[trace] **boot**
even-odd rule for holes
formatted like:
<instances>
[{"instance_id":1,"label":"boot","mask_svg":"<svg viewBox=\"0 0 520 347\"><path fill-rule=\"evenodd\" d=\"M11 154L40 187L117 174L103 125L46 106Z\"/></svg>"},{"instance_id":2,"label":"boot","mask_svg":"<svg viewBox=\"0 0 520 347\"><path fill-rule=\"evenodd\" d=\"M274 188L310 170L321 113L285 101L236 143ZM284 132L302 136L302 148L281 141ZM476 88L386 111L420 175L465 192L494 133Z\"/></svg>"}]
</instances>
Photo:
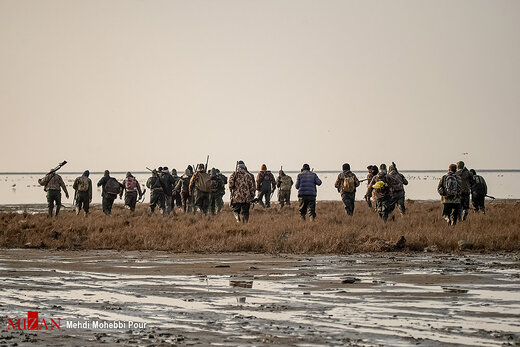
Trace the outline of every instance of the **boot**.
<instances>
[{"instance_id":1,"label":"boot","mask_svg":"<svg viewBox=\"0 0 520 347\"><path fill-rule=\"evenodd\" d=\"M240 216L240 214L236 212L235 211L234 215L237 222L237 223L241 221Z\"/></svg>"}]
</instances>

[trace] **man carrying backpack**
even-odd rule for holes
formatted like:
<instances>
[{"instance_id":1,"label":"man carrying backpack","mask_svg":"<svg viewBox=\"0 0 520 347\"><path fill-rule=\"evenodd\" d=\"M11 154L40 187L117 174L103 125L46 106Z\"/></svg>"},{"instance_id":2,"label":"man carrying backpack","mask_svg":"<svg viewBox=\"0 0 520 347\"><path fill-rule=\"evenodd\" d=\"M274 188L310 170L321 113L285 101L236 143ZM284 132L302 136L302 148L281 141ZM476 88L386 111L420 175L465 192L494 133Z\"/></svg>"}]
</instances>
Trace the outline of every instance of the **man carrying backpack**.
<instances>
[{"instance_id":1,"label":"man carrying backpack","mask_svg":"<svg viewBox=\"0 0 520 347\"><path fill-rule=\"evenodd\" d=\"M270 201L271 193L276 187L276 182L274 177L270 170L269 172L266 165L262 163L261 170L257 175L256 184L257 182L258 199L259 205L263 207L270 208ZM265 205L263 200L265 196Z\"/></svg>"},{"instance_id":2,"label":"man carrying backpack","mask_svg":"<svg viewBox=\"0 0 520 347\"><path fill-rule=\"evenodd\" d=\"M390 187L392 183L392 178L388 176L386 164L381 164L379 168L378 174L373 177L369 185L368 189L367 194L373 198L375 203L375 209L381 219L387 221L389 215L395 207L394 203L391 196Z\"/></svg>"},{"instance_id":3,"label":"man carrying backpack","mask_svg":"<svg viewBox=\"0 0 520 347\"><path fill-rule=\"evenodd\" d=\"M354 208L356 188L361 184L358 179L354 173L350 171L350 166L347 162L342 167L343 172L339 174L335 183L335 187L341 195L342 200L344 204L347 215L352 216L354 212Z\"/></svg>"},{"instance_id":4,"label":"man carrying backpack","mask_svg":"<svg viewBox=\"0 0 520 347\"><path fill-rule=\"evenodd\" d=\"M182 176L180 178L175 187L176 194L180 195L181 199L182 206L185 214L191 212L192 208L192 198L189 193L189 186L190 182L193 172L191 165L189 165Z\"/></svg>"},{"instance_id":5,"label":"man carrying backpack","mask_svg":"<svg viewBox=\"0 0 520 347\"><path fill-rule=\"evenodd\" d=\"M110 215L114 201L119 194L122 199L122 193L124 186L120 183L114 178L110 176L109 170L105 170L104 175L98 182L97 185L98 187L102 186L102 208L105 215Z\"/></svg>"},{"instance_id":6,"label":"man carrying backpack","mask_svg":"<svg viewBox=\"0 0 520 347\"><path fill-rule=\"evenodd\" d=\"M164 203L164 192L161 179L156 169L152 170L152 176L148 179L146 185L150 190L150 204L149 204L151 212L154 213L155 207L158 206L160 207L158 208L164 211L165 206Z\"/></svg>"},{"instance_id":7,"label":"man carrying backpack","mask_svg":"<svg viewBox=\"0 0 520 347\"><path fill-rule=\"evenodd\" d=\"M83 207L86 216L89 212L89 205L92 200L92 183L89 177L89 170L85 170L82 176L76 178L73 184L73 188L75 191L75 203L76 215L78 215Z\"/></svg>"},{"instance_id":8,"label":"man carrying backpack","mask_svg":"<svg viewBox=\"0 0 520 347\"><path fill-rule=\"evenodd\" d=\"M126 177L123 182L125 193L125 205L129 208L131 212L134 212L138 198L142 198L142 193L140 185L136 178L130 172L126 172Z\"/></svg>"},{"instance_id":9,"label":"man carrying backpack","mask_svg":"<svg viewBox=\"0 0 520 347\"><path fill-rule=\"evenodd\" d=\"M486 182L482 176L478 175L474 169L469 170L473 177L473 183L471 187L471 192L472 204L474 208L474 212L479 212L480 209L485 215L485 197L487 194L487 186Z\"/></svg>"},{"instance_id":10,"label":"man carrying backpack","mask_svg":"<svg viewBox=\"0 0 520 347\"><path fill-rule=\"evenodd\" d=\"M209 205L209 201L211 189L211 179L210 175L206 172L204 163L197 166L197 170L190 180L189 190L190 194L194 197L194 215L197 208L205 214L206 216L208 211Z\"/></svg>"},{"instance_id":11,"label":"man carrying backpack","mask_svg":"<svg viewBox=\"0 0 520 347\"><path fill-rule=\"evenodd\" d=\"M170 173L168 167L163 167L162 173L160 177L162 184L164 195L164 203L165 207L163 211L163 215L166 216L173 212L173 215L175 215L175 211L173 209L174 206L173 201L173 191L176 183L174 179Z\"/></svg>"},{"instance_id":12,"label":"man carrying backpack","mask_svg":"<svg viewBox=\"0 0 520 347\"><path fill-rule=\"evenodd\" d=\"M469 212L471 187L473 184L473 179L472 175L466 167L464 161L458 161L457 164L457 168L456 175L459 176L461 183L461 188L460 199L461 207L460 205L461 210L458 216L459 220L465 221L467 217Z\"/></svg>"},{"instance_id":13,"label":"man carrying backpack","mask_svg":"<svg viewBox=\"0 0 520 347\"><path fill-rule=\"evenodd\" d=\"M461 207L461 179L456 173L458 165L450 164L448 173L441 178L437 189L442 198L442 202L444 206L442 215L449 225L456 225L459 215Z\"/></svg>"},{"instance_id":14,"label":"man carrying backpack","mask_svg":"<svg viewBox=\"0 0 520 347\"><path fill-rule=\"evenodd\" d=\"M283 170L280 170L278 178L276 180L276 186L278 189L278 198L281 209L285 205L290 206L291 189L293 185L293 181L291 177L285 174Z\"/></svg>"},{"instance_id":15,"label":"man carrying backpack","mask_svg":"<svg viewBox=\"0 0 520 347\"><path fill-rule=\"evenodd\" d=\"M398 172L395 163L391 163L393 164L389 166L389 172L388 174L391 179L391 183L390 190L392 197L393 203L399 208L401 216L405 215L406 210L405 205L405 196L404 185L408 185L408 181L402 174Z\"/></svg>"}]
</instances>

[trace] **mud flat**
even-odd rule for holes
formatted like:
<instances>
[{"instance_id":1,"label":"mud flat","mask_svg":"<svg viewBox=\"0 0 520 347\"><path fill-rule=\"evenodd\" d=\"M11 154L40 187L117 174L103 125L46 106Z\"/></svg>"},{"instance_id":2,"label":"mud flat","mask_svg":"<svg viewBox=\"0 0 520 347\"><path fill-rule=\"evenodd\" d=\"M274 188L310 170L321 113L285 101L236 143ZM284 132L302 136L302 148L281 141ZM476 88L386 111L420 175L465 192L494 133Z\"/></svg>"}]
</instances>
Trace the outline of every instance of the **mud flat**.
<instances>
[{"instance_id":1,"label":"mud flat","mask_svg":"<svg viewBox=\"0 0 520 347\"><path fill-rule=\"evenodd\" d=\"M426 345L451 344L481 346L520 345L520 253L485 254L375 253L375 254L319 256L240 254L175 254L153 251L57 251L34 249L0 249L0 276L2 287L0 294L0 345L160 345L246 345L268 343L287 345ZM27 311L38 311L40 319L61 318L61 329L50 331L8 330L8 319L27 317ZM121 321L125 327L93 328L94 320L103 325ZM67 322L76 324L90 322L89 328L67 327Z\"/></svg>"}]
</instances>

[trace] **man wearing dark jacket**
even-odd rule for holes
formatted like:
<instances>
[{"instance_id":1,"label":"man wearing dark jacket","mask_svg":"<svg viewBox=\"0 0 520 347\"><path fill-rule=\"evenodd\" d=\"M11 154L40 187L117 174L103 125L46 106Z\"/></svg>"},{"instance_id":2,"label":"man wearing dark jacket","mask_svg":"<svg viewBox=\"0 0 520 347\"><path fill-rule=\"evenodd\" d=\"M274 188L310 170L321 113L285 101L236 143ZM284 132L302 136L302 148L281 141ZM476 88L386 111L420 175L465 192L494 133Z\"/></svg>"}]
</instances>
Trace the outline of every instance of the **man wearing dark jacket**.
<instances>
[{"instance_id":1,"label":"man wearing dark jacket","mask_svg":"<svg viewBox=\"0 0 520 347\"><path fill-rule=\"evenodd\" d=\"M164 202L164 192L161 179L158 172L154 169L152 172L152 176L148 179L146 185L150 190L150 209L153 214L157 205L163 212L165 207Z\"/></svg>"},{"instance_id":2,"label":"man wearing dark jacket","mask_svg":"<svg viewBox=\"0 0 520 347\"><path fill-rule=\"evenodd\" d=\"M259 205L263 207L270 208L270 201L271 193L276 187L276 182L274 177L270 170L269 172L266 165L262 163L261 170L257 176L256 182L257 186ZM265 206L263 200L265 196Z\"/></svg>"},{"instance_id":3,"label":"man wearing dark jacket","mask_svg":"<svg viewBox=\"0 0 520 347\"><path fill-rule=\"evenodd\" d=\"M114 178L110 176L109 170L105 170L104 175L98 182L97 185L98 187L102 186L102 207L103 211L106 215L110 215L114 201L119 193L121 199L124 186Z\"/></svg>"},{"instance_id":4,"label":"man wearing dark jacket","mask_svg":"<svg viewBox=\"0 0 520 347\"><path fill-rule=\"evenodd\" d=\"M86 170L82 176L76 178L73 184L73 188L76 192L75 195L76 215L78 215L83 207L86 216L89 212L89 205L92 199L92 183L89 177L89 170Z\"/></svg>"},{"instance_id":5,"label":"man wearing dark jacket","mask_svg":"<svg viewBox=\"0 0 520 347\"><path fill-rule=\"evenodd\" d=\"M175 188L180 179L180 178L177 173L177 171L174 167L174 169L172 169L171 174L175 183L173 186L174 188L173 194L173 198L172 207L176 206L175 205L180 208L182 207L182 203L180 194L178 194Z\"/></svg>"},{"instance_id":6,"label":"man wearing dark jacket","mask_svg":"<svg viewBox=\"0 0 520 347\"><path fill-rule=\"evenodd\" d=\"M180 195L183 209L185 214L191 212L192 208L192 198L189 193L189 186L191 178L193 174L193 170L190 164L180 178L175 187L176 194Z\"/></svg>"},{"instance_id":7,"label":"man wearing dark jacket","mask_svg":"<svg viewBox=\"0 0 520 347\"><path fill-rule=\"evenodd\" d=\"M309 211L309 216L311 221L315 220L316 215L315 208L317 191L316 186L320 186L322 182L315 173L310 171L310 167L308 164L304 164L300 174L298 174L296 182L295 187L298 191L299 208L300 216L304 221L308 209Z\"/></svg>"},{"instance_id":8,"label":"man wearing dark jacket","mask_svg":"<svg viewBox=\"0 0 520 347\"><path fill-rule=\"evenodd\" d=\"M469 170L473 177L473 183L471 187L471 193L472 203L474 208L474 212L479 212L480 209L485 215L485 197L487 194L487 186L486 182L482 176L478 175L474 169Z\"/></svg>"},{"instance_id":9,"label":"man wearing dark jacket","mask_svg":"<svg viewBox=\"0 0 520 347\"><path fill-rule=\"evenodd\" d=\"M398 171L395 164L393 163L389 167L389 171L388 175L391 179L392 185L390 186L390 190L392 197L393 202L399 209L402 217L406 213L405 200L405 193L404 186L409 184L408 183L407 179L400 173Z\"/></svg>"},{"instance_id":10,"label":"man wearing dark jacket","mask_svg":"<svg viewBox=\"0 0 520 347\"><path fill-rule=\"evenodd\" d=\"M164 195L165 207L163 210L163 215L166 216L173 212L173 215L175 215L173 199L173 192L175 185L175 180L169 171L168 167L163 167L163 171L160 177L162 183Z\"/></svg>"},{"instance_id":11,"label":"man wearing dark jacket","mask_svg":"<svg viewBox=\"0 0 520 347\"><path fill-rule=\"evenodd\" d=\"M467 217L469 212L471 187L473 184L473 176L465 166L465 164L462 160L457 163L457 168L456 175L460 178L461 182L461 190L460 197L461 209L458 216L459 220L465 221Z\"/></svg>"},{"instance_id":12,"label":"man wearing dark jacket","mask_svg":"<svg viewBox=\"0 0 520 347\"><path fill-rule=\"evenodd\" d=\"M354 212L354 206L356 189L360 184L358 179L354 173L350 171L350 165L346 162L342 167L343 172L340 173L335 183L335 187L341 195L342 200L344 204L347 215L352 216Z\"/></svg>"}]
</instances>

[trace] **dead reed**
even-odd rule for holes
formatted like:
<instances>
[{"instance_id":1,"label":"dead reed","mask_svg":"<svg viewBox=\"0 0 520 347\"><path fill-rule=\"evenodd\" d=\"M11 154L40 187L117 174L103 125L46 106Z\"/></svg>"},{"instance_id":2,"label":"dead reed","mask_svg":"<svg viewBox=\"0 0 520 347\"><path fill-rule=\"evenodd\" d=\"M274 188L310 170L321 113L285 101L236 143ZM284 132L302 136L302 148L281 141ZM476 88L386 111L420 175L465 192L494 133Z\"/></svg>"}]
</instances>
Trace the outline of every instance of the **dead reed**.
<instances>
[{"instance_id":1,"label":"dead reed","mask_svg":"<svg viewBox=\"0 0 520 347\"><path fill-rule=\"evenodd\" d=\"M364 202L357 202L354 217L348 217L345 213L341 202L317 202L317 220L313 222L300 220L296 207L263 209L257 206L251 213L250 223L246 225L236 222L228 206L219 216L185 215L178 212L176 217L163 218L160 214L149 215L147 206L140 206L134 215L119 206L114 207L113 216L103 216L99 206L94 206L89 217L77 216L70 210L62 212L59 217L50 219L44 214L34 214L0 213L0 247L9 248L92 249L139 250L162 250L176 252L201 252L208 253L231 252L296 253L322 254L391 251L418 251L429 250L443 252L452 252L460 249L459 240L467 241L465 247L477 252L520 251L520 222L519 203L507 202L489 204L487 214L470 214L469 220L454 227L449 227L441 217L442 204L433 202L420 202L408 201L408 213L403 217L396 213L384 224ZM406 243L398 242L403 235Z\"/></svg>"}]
</instances>

